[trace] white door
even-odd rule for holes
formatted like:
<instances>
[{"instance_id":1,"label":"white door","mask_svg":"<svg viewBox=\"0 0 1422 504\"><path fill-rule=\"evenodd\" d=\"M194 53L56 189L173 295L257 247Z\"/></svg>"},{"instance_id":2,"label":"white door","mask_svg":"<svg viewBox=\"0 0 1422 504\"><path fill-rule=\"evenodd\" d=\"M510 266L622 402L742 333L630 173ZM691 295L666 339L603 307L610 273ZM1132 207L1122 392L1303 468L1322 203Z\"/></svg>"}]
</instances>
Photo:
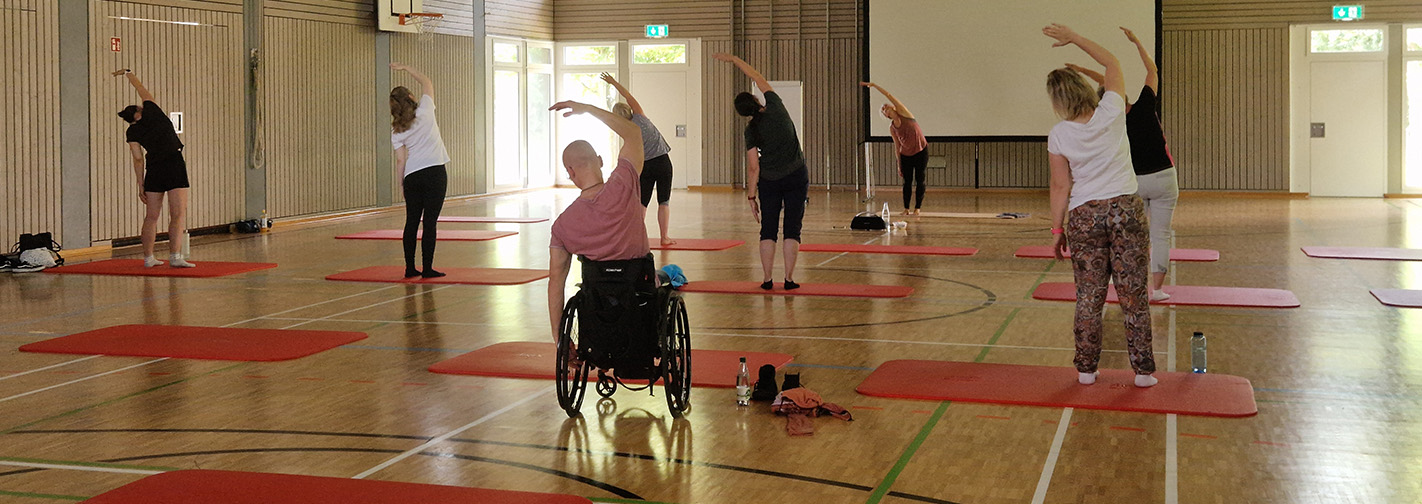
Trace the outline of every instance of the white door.
<instances>
[{"instance_id":1,"label":"white door","mask_svg":"<svg viewBox=\"0 0 1422 504\"><path fill-rule=\"evenodd\" d=\"M1387 191L1388 152L1387 123L1387 73L1383 29L1366 27L1346 28L1310 29L1308 112L1307 134L1310 178L1309 191L1313 196L1336 197L1382 197Z\"/></svg>"},{"instance_id":2,"label":"white door","mask_svg":"<svg viewBox=\"0 0 1422 504\"><path fill-rule=\"evenodd\" d=\"M700 185L701 162L700 155L700 77L699 52L699 40L679 40L630 41L631 52L629 89L642 106L647 116L658 129L671 148L669 156L673 165L673 188L683 189L690 185Z\"/></svg>"}]
</instances>

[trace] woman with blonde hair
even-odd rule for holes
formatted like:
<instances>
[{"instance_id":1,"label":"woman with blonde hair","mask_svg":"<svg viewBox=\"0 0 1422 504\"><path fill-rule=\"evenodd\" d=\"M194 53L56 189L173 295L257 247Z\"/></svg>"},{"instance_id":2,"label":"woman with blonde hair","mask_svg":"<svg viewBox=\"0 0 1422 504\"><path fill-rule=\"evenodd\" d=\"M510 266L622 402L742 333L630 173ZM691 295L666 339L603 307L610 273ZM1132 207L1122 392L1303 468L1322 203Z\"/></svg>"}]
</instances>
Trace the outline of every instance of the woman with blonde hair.
<instances>
[{"instance_id":1,"label":"woman with blonde hair","mask_svg":"<svg viewBox=\"0 0 1422 504\"><path fill-rule=\"evenodd\" d=\"M434 88L429 78L409 66L398 63L390 63L391 70L408 72L421 86L421 96L416 100L415 95L404 86L393 88L389 100L392 119L392 143L394 150L396 175L401 177L407 212L403 236L404 255L406 266L405 277L437 278L446 275L432 268L437 236L437 222L446 194L448 179L445 166L450 160L435 117ZM416 241L422 220L424 228L421 241L423 271L415 268L414 257Z\"/></svg>"},{"instance_id":2,"label":"woman with blonde hair","mask_svg":"<svg viewBox=\"0 0 1422 504\"><path fill-rule=\"evenodd\" d=\"M671 148L658 129L645 114L640 104L630 92L609 73L601 73L601 79L617 90L627 102L618 102L612 109L613 113L636 124L641 129L645 163L639 178L641 203L644 208L649 206L654 190L657 196L658 206L658 219L661 245L666 246L677 244L669 235L669 202L672 188L673 166L669 155Z\"/></svg>"},{"instance_id":3,"label":"woman with blonde hair","mask_svg":"<svg viewBox=\"0 0 1422 504\"><path fill-rule=\"evenodd\" d=\"M1105 68L1104 93L1100 98L1077 71L1066 67L1050 72L1046 86L1055 112L1062 120L1049 132L1048 146L1051 175L1050 197L1054 254L1059 261L1070 245L1077 295L1074 330L1079 384L1090 385L1096 382L1102 341L1103 311L1109 284L1114 282L1124 315L1129 358L1138 388L1156 385L1149 306L1149 245L1148 220L1142 199L1138 196L1126 128L1125 84L1119 60L1098 44L1061 25L1053 24L1043 29L1044 34L1058 41L1053 47L1075 44Z\"/></svg>"}]
</instances>

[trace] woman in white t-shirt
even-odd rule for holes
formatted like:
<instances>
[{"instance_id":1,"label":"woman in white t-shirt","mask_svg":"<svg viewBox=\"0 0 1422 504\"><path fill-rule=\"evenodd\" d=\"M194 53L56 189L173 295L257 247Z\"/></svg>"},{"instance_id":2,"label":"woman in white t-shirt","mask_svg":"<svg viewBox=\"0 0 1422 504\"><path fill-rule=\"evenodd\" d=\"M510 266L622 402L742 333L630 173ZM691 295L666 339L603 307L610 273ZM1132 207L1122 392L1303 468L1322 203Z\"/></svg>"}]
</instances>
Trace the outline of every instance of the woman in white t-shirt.
<instances>
[{"instance_id":1,"label":"woman in white t-shirt","mask_svg":"<svg viewBox=\"0 0 1422 504\"><path fill-rule=\"evenodd\" d=\"M1052 229L1055 255L1060 261L1070 244L1077 295L1074 330L1076 347L1075 363L1081 384L1090 385L1096 381L1102 344L1103 307L1113 278L1124 316L1129 358L1138 388L1155 385L1148 279L1149 267L1149 246L1148 217L1137 191L1126 127L1123 74L1118 59L1098 44L1061 25L1053 24L1043 29L1044 34L1058 41L1053 47L1075 44L1105 68L1104 94L1100 99L1077 71L1069 68L1054 69L1048 76L1047 87L1055 113L1064 120L1051 129L1048 140L1051 180Z\"/></svg>"},{"instance_id":2,"label":"woman in white t-shirt","mask_svg":"<svg viewBox=\"0 0 1422 504\"><path fill-rule=\"evenodd\" d=\"M395 87L390 94L390 109L392 116L392 143L394 150L396 175L401 177L407 212L403 236L404 253L406 266L405 277L437 278L446 275L432 268L437 236L437 222L446 194L448 179L445 166L450 160L435 117L434 88L429 78L407 65L391 63L391 70L408 72L421 86L422 94L417 101L414 94L404 86ZM422 220L424 228L421 242L423 271L415 268L414 257L416 241Z\"/></svg>"}]
</instances>

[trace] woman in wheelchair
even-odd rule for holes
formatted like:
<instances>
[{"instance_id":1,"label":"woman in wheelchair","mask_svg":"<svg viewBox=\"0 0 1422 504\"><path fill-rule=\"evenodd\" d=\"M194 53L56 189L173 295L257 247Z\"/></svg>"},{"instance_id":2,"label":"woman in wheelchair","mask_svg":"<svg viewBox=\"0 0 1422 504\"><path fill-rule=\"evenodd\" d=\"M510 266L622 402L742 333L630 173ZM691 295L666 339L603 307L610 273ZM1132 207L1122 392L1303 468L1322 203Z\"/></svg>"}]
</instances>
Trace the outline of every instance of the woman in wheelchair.
<instances>
[{"instance_id":1,"label":"woman in wheelchair","mask_svg":"<svg viewBox=\"0 0 1422 504\"><path fill-rule=\"evenodd\" d=\"M622 380L645 380L649 387L661 378L672 413L678 416L689 406L689 341L684 304L668 289L659 288L644 223L646 209L641 205L639 180L643 162L641 131L637 124L598 107L571 101L557 103L549 110L564 111L564 117L586 113L601 121L624 140L616 168L605 182L602 176L603 160L587 141L575 141L561 154L568 176L582 192L554 222L550 244L548 307L553 338L557 346L558 401L570 416L577 416L590 368L598 367L598 392L609 397ZM564 305L567 278L574 254L580 257L583 276L582 290Z\"/></svg>"}]
</instances>

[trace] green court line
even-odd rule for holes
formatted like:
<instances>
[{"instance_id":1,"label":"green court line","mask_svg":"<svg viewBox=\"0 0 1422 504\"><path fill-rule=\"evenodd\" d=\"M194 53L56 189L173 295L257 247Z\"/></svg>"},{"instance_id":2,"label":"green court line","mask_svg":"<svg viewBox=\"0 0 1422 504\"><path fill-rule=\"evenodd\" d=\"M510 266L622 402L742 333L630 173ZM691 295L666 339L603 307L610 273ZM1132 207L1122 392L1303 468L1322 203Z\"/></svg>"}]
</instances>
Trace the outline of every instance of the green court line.
<instances>
[{"instance_id":1,"label":"green court line","mask_svg":"<svg viewBox=\"0 0 1422 504\"><path fill-rule=\"evenodd\" d=\"M117 402L198 378L233 369L250 364L250 362L241 362L232 365L190 377L181 379L115 398L87 406L78 408L0 431L0 435L7 434L39 424Z\"/></svg>"},{"instance_id":2,"label":"green court line","mask_svg":"<svg viewBox=\"0 0 1422 504\"><path fill-rule=\"evenodd\" d=\"M883 499L913 456L923 443L944 414L951 401L943 401L930 418L881 482L870 495L865 504L877 504Z\"/></svg>"},{"instance_id":3,"label":"green court line","mask_svg":"<svg viewBox=\"0 0 1422 504\"><path fill-rule=\"evenodd\" d=\"M74 501L83 501L89 499L88 497L73 496L67 495L50 494L19 492L0 490L0 496L8 496L29 498Z\"/></svg>"},{"instance_id":4,"label":"green court line","mask_svg":"<svg viewBox=\"0 0 1422 504\"><path fill-rule=\"evenodd\" d=\"M989 352L996 344L999 339L1004 333L1009 324L1013 321L1015 317L1022 309L1020 307L1013 310L999 327L995 333L982 349L973 362L978 363L983 362Z\"/></svg>"},{"instance_id":5,"label":"green court line","mask_svg":"<svg viewBox=\"0 0 1422 504\"><path fill-rule=\"evenodd\" d=\"M1057 261L1053 259L1048 261L1048 264L1046 268L1034 283L1032 287L1028 291L1026 295L1024 295L1023 299L1030 299L1033 292L1043 283L1046 278L1047 274L1051 272Z\"/></svg>"},{"instance_id":6,"label":"green court line","mask_svg":"<svg viewBox=\"0 0 1422 504\"><path fill-rule=\"evenodd\" d=\"M54 460L34 458L8 457L0 457L0 461L4 461L30 463L73 466L102 468L131 469L153 471L175 471L179 468L159 466L148 466L117 464L97 462Z\"/></svg>"}]
</instances>

